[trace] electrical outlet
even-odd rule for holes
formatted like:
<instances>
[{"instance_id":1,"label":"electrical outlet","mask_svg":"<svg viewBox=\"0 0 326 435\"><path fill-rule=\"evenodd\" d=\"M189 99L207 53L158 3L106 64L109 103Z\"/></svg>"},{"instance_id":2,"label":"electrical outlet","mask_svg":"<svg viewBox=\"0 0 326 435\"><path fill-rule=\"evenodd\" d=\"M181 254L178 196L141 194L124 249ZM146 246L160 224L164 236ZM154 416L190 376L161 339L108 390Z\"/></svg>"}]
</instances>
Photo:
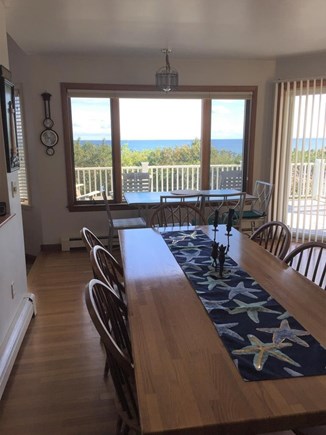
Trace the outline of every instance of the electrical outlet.
<instances>
[{"instance_id":1,"label":"electrical outlet","mask_svg":"<svg viewBox=\"0 0 326 435\"><path fill-rule=\"evenodd\" d=\"M15 293L16 295L14 283L13 281L11 284L11 296L13 300L15 297Z\"/></svg>"}]
</instances>

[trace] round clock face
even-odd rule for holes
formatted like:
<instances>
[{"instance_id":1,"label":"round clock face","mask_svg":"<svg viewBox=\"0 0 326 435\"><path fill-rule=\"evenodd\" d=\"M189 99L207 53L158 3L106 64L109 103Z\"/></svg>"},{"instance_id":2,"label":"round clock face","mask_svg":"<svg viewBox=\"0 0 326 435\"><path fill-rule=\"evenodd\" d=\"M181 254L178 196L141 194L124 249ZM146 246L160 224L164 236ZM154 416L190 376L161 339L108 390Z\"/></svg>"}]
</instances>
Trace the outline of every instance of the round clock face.
<instances>
[{"instance_id":1,"label":"round clock face","mask_svg":"<svg viewBox=\"0 0 326 435\"><path fill-rule=\"evenodd\" d=\"M57 144L58 140L58 135L55 131L48 129L47 129L41 132L40 139L42 143L43 144L48 147L52 147Z\"/></svg>"},{"instance_id":2,"label":"round clock face","mask_svg":"<svg viewBox=\"0 0 326 435\"><path fill-rule=\"evenodd\" d=\"M50 118L45 118L43 122L44 127L48 129L52 128L54 124L53 120Z\"/></svg>"}]
</instances>

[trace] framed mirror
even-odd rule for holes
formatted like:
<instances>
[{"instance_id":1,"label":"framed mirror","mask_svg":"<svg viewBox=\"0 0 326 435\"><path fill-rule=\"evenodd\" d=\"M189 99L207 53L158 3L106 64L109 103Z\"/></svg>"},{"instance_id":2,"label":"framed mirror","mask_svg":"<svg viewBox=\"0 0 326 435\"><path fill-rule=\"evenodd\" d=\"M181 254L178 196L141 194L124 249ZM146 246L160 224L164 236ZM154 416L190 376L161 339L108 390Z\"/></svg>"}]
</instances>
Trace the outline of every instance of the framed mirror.
<instances>
[{"instance_id":1,"label":"framed mirror","mask_svg":"<svg viewBox=\"0 0 326 435\"><path fill-rule=\"evenodd\" d=\"M11 73L4 66L0 66L0 101L2 125L7 167L7 172L11 172L19 169L20 166L17 142L17 135L15 113L14 84L10 81L11 77Z\"/></svg>"}]
</instances>

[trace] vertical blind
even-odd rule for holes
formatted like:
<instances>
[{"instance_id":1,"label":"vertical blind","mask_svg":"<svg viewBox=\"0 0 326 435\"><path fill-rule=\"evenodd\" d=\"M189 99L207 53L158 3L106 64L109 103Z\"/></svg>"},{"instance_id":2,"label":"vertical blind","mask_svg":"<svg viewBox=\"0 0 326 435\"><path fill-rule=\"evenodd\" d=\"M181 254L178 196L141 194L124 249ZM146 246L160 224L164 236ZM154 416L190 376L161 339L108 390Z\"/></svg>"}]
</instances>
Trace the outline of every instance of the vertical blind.
<instances>
[{"instance_id":1,"label":"vertical blind","mask_svg":"<svg viewBox=\"0 0 326 435\"><path fill-rule=\"evenodd\" d=\"M19 89L15 87L15 115L16 121L17 141L18 151L19 153L20 167L18 175L18 179L20 195L20 199L22 204L29 204L29 197L27 177L26 166L26 159L24 141L24 137L23 120L21 106L21 97Z\"/></svg>"},{"instance_id":2,"label":"vertical blind","mask_svg":"<svg viewBox=\"0 0 326 435\"><path fill-rule=\"evenodd\" d=\"M289 225L295 240L299 242L314 240L326 240L326 96L326 78L289 81L276 82L275 93L272 166L271 171L272 181L275 187L272 208L272 219L281 220Z\"/></svg>"}]
</instances>

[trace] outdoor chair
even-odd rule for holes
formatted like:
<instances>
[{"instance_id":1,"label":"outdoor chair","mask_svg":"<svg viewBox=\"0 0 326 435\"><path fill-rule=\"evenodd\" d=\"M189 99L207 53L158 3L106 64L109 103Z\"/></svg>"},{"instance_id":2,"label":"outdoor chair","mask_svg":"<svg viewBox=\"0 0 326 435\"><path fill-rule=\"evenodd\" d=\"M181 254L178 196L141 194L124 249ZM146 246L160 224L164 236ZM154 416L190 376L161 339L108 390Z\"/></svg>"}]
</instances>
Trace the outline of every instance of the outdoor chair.
<instances>
[{"instance_id":1,"label":"outdoor chair","mask_svg":"<svg viewBox=\"0 0 326 435\"><path fill-rule=\"evenodd\" d=\"M228 214L230 209L234 209L234 212L232 222L232 226L238 229L240 228L246 196L246 192L240 192L238 193L222 195L215 194L203 195L202 204L202 212L208 224L213 224L216 212L218 212L218 224L227 224Z\"/></svg>"},{"instance_id":2,"label":"outdoor chair","mask_svg":"<svg viewBox=\"0 0 326 435\"><path fill-rule=\"evenodd\" d=\"M219 179L219 189L233 189L237 190L242 191L243 179L243 174L242 170L232 170L228 171L227 170L220 172Z\"/></svg>"},{"instance_id":3,"label":"outdoor chair","mask_svg":"<svg viewBox=\"0 0 326 435\"><path fill-rule=\"evenodd\" d=\"M288 227L283 223L279 221L272 221L262 225L252 234L251 239L280 259L283 260L288 252L291 242L291 233Z\"/></svg>"},{"instance_id":4,"label":"outdoor chair","mask_svg":"<svg viewBox=\"0 0 326 435\"><path fill-rule=\"evenodd\" d=\"M129 173L124 173L123 176L123 191L126 192L139 192L150 191L150 174L147 172L131 172Z\"/></svg>"},{"instance_id":5,"label":"outdoor chair","mask_svg":"<svg viewBox=\"0 0 326 435\"><path fill-rule=\"evenodd\" d=\"M107 199L106 193L103 189L102 194L106 209L108 220L109 231L108 232L108 248L110 252L112 251L113 239L115 232L120 229L144 228L148 225L142 217L128 218L112 218L110 207L109 203Z\"/></svg>"}]
</instances>

